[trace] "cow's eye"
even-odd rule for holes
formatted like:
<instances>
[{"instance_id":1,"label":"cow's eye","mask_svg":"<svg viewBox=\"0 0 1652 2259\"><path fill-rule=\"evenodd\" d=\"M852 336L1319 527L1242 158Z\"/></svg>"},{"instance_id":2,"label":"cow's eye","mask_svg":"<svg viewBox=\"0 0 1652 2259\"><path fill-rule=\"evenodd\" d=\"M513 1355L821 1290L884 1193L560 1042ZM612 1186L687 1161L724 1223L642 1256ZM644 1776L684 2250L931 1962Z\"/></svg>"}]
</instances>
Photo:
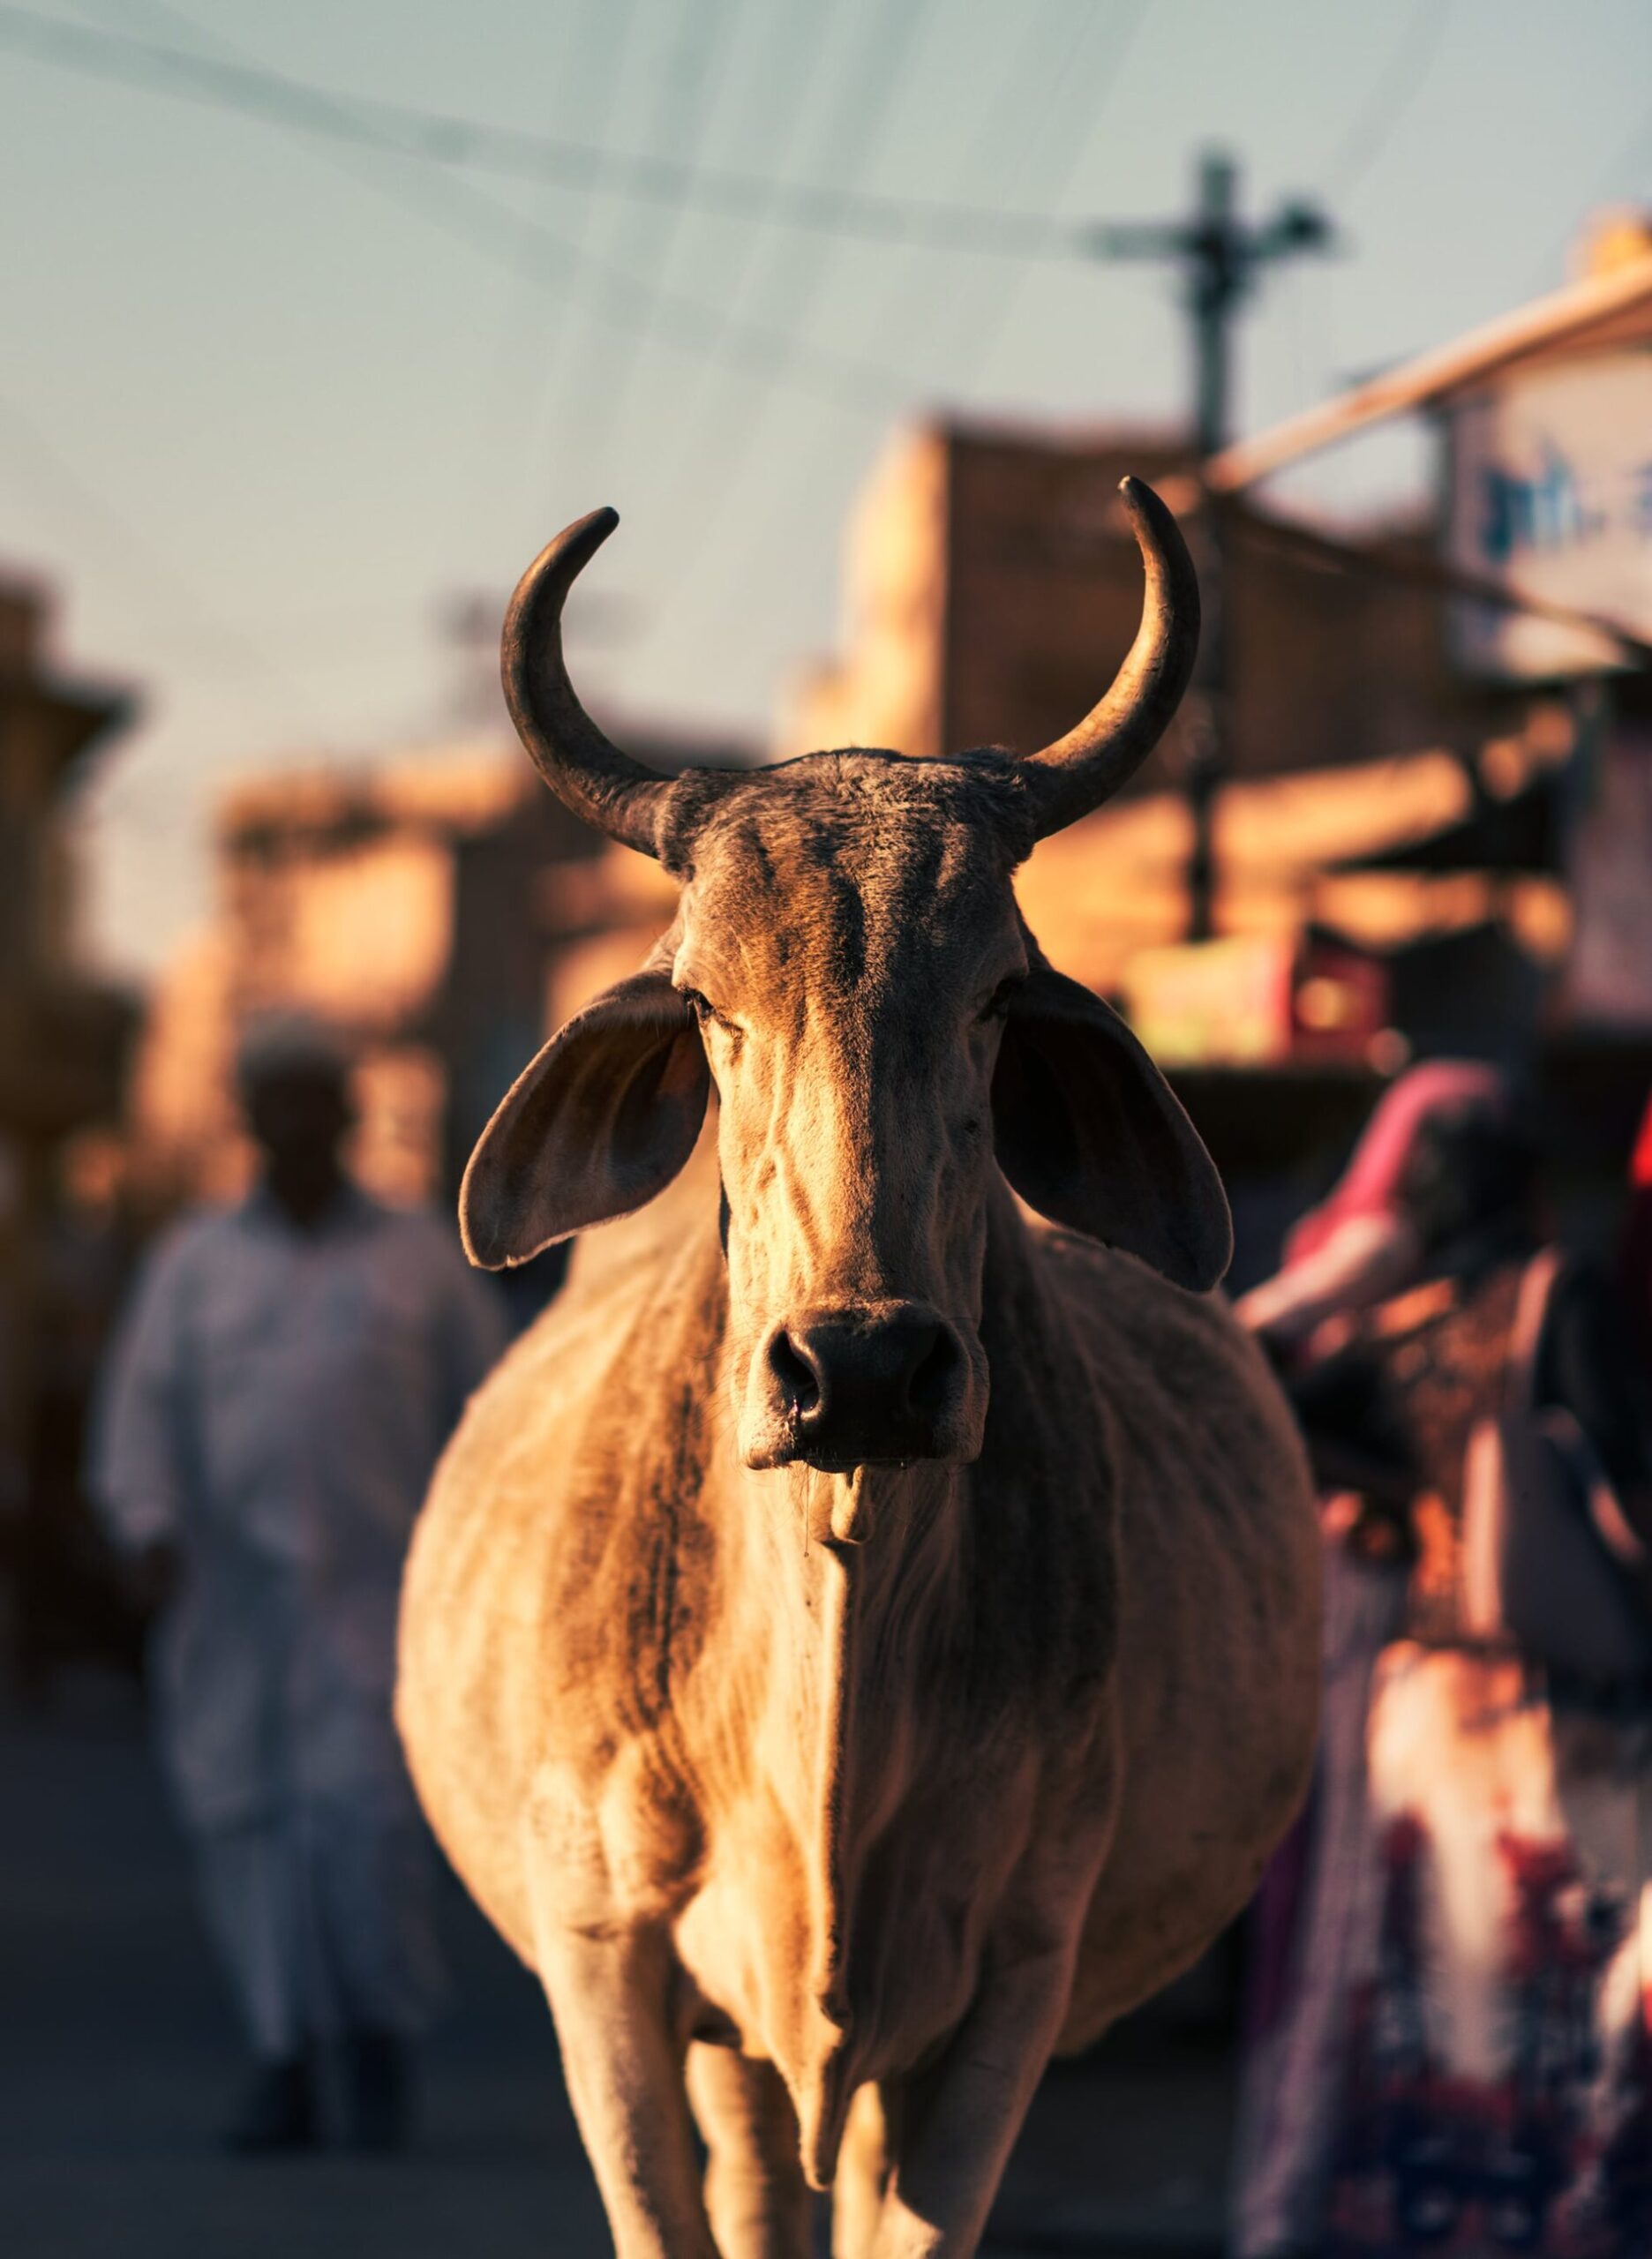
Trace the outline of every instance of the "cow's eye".
<instances>
[{"instance_id":1,"label":"cow's eye","mask_svg":"<svg viewBox=\"0 0 1652 2259\"><path fill-rule=\"evenodd\" d=\"M683 988L680 992L702 1027L713 1024L731 1035L740 1032L719 1014L702 993L694 988Z\"/></svg>"},{"instance_id":2,"label":"cow's eye","mask_svg":"<svg viewBox=\"0 0 1652 2259\"><path fill-rule=\"evenodd\" d=\"M980 1010L979 1017L983 1023L1005 1018L1017 992L1025 985L1025 975L1017 973L1007 977L1000 982Z\"/></svg>"}]
</instances>

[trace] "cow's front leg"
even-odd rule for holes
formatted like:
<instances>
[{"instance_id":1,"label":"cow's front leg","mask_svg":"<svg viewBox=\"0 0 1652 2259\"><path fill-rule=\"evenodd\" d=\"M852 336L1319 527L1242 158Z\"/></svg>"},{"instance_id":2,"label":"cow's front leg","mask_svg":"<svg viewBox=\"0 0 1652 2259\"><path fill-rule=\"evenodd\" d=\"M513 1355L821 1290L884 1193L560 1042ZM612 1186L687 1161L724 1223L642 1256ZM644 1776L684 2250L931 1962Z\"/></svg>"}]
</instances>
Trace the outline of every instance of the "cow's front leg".
<instances>
[{"instance_id":1,"label":"cow's front leg","mask_svg":"<svg viewBox=\"0 0 1652 2259\"><path fill-rule=\"evenodd\" d=\"M722 2259L809 2259L814 2200L800 2164L798 2121L783 2081L772 2064L746 2058L728 2048L696 2043L688 2052L687 2090L710 2154L704 2185L707 2206Z\"/></svg>"},{"instance_id":2,"label":"cow's front leg","mask_svg":"<svg viewBox=\"0 0 1652 2259\"><path fill-rule=\"evenodd\" d=\"M894 2131L894 2168L869 2249L870 2259L966 2259L977 2250L990 2207L1032 2098L1060 2030L1069 2000L1077 1946L1076 1935L1001 1949L990 1960L975 2002L935 2067L904 2088Z\"/></svg>"},{"instance_id":3,"label":"cow's front leg","mask_svg":"<svg viewBox=\"0 0 1652 2259\"><path fill-rule=\"evenodd\" d=\"M877 2084L868 2082L858 2088L848 2113L832 2191L832 2259L867 2259L873 2251L892 2172L892 2134L889 2098Z\"/></svg>"},{"instance_id":4,"label":"cow's front leg","mask_svg":"<svg viewBox=\"0 0 1652 2259\"><path fill-rule=\"evenodd\" d=\"M683 2050L672 2031L669 2006L674 1958L664 1930L632 1930L610 1935L562 1929L548 1919L537 1925L540 1971L557 2028L570 2099L601 2192L619 2259L718 2259L701 2193L699 2167L683 2074Z\"/></svg>"}]
</instances>

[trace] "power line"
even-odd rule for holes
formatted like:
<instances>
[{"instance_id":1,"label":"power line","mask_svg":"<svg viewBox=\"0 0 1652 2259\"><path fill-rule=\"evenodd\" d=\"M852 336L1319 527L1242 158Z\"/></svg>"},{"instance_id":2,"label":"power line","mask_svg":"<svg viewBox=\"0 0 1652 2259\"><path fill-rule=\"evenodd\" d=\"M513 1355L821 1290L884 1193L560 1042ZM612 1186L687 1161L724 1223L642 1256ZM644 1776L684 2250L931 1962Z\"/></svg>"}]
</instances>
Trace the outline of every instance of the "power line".
<instances>
[{"instance_id":1,"label":"power line","mask_svg":"<svg viewBox=\"0 0 1652 2259\"><path fill-rule=\"evenodd\" d=\"M607 327L575 298L569 319L555 319L557 303L535 277L519 271L500 327L489 384L472 408L471 480L454 484L454 515L447 547L459 553L473 519L476 488L491 465L511 464L511 476L527 493L540 492L536 472L555 408L559 423L582 424L590 345L606 342ZM578 33L546 92L558 101L553 116L574 118L598 142L604 141L623 88L639 14L638 0L583 0ZM533 217L542 225L556 213L561 233L582 258L601 248L592 223L605 207L586 191L541 180L533 198ZM697 356L687 366L697 372L702 364Z\"/></svg>"},{"instance_id":2,"label":"power line","mask_svg":"<svg viewBox=\"0 0 1652 2259\"><path fill-rule=\"evenodd\" d=\"M633 156L330 92L306 81L174 45L58 22L0 0L0 42L40 62L256 116L269 124L361 148L377 160L451 167L476 161L499 139L531 147L539 177L553 160L578 165L577 183L594 193L644 193L850 239L1015 257L1108 259L1157 255L1160 231L1152 223L1056 220L1046 214L891 197ZM417 194L414 177L350 170L528 279L582 288L599 317L622 331L656 327L672 342L701 357L725 359L838 407L874 416L886 414L909 387L905 376L821 346L801 347L794 334L672 291L650 295L646 282L454 180L442 203Z\"/></svg>"},{"instance_id":3,"label":"power line","mask_svg":"<svg viewBox=\"0 0 1652 2259\"><path fill-rule=\"evenodd\" d=\"M517 461L528 461L534 452L539 402L553 390L574 324L558 323L546 334L546 299L526 276L517 276L517 286L503 312L489 384L477 404L475 458L479 469L486 445L507 417L509 398L516 397ZM578 38L572 43L567 66L559 79L563 98L599 136L605 129L620 81L636 12L636 0L584 0ZM534 216L542 221L551 196L563 195L562 231L576 252L584 254L590 218L590 199L584 191L563 191L542 182ZM536 379L532 403L521 401L521 373L530 367Z\"/></svg>"},{"instance_id":4,"label":"power line","mask_svg":"<svg viewBox=\"0 0 1652 2259\"><path fill-rule=\"evenodd\" d=\"M1014 55L995 69L985 108L956 159L954 178L980 179L1001 151L1018 152L1023 176L1032 154L1047 159L1053 154L1056 199L1064 192L1090 137L1083 131L1086 113L1093 123L1100 106L1091 100L1076 66L1098 30L1110 29L1104 11L1087 8L1071 21L1070 35L1053 45L1048 34L1055 19L1030 9L1023 19L1023 36ZM772 491L765 515L746 536L738 566L725 558L724 576L748 575L766 559L775 530L789 522L791 506L786 484ZM918 255L910 246L907 258L867 325L872 335L884 335L912 304L912 282L905 270ZM1000 277L1006 283L995 316L988 316L989 342L976 356L977 367L984 361L1017 293L1024 274L1017 267ZM1115 51L1115 73L1138 26L1148 0L1129 0L1130 15ZM761 428L755 415L743 426L742 464L752 450ZM1052 96L1056 100L1056 115L1048 115ZM1036 117L1043 131L1030 130ZM730 481L718 490L726 496Z\"/></svg>"},{"instance_id":5,"label":"power line","mask_svg":"<svg viewBox=\"0 0 1652 2259\"><path fill-rule=\"evenodd\" d=\"M1114 40L1100 89L1088 94L1078 123L1089 128L1069 140L1043 190L1043 200L1058 206L1069 191L1078 167L1090 146L1146 19L1152 0L1126 0L1122 25ZM998 292L997 304L986 320L972 324L971 338L976 373L986 370L1027 283L1025 264L1012 269ZM1075 62L1087 34L1088 26L1069 53L1067 69Z\"/></svg>"},{"instance_id":6,"label":"power line","mask_svg":"<svg viewBox=\"0 0 1652 2259\"><path fill-rule=\"evenodd\" d=\"M679 0L678 35L657 88L650 144L675 144L674 161L691 166L705 131L715 93L712 66L717 47L729 33L728 0ZM657 296L686 207L681 199L660 206L650 229L647 206L630 205L622 215L629 229L614 228L608 248L635 274L635 260L627 254L627 237L647 251L649 273L642 278L644 287ZM598 393L594 454L600 459L609 436L620 424L641 357L648 343L652 325L652 301L621 347L620 366ZM640 221L643 240L637 243Z\"/></svg>"},{"instance_id":7,"label":"power line","mask_svg":"<svg viewBox=\"0 0 1652 2259\"><path fill-rule=\"evenodd\" d=\"M360 143L380 162L365 171L341 149L334 160L386 196L529 281L582 289L598 317L623 330L649 319L650 292L627 272L600 261L557 232L537 226L494 199L452 178L427 181L418 175L386 174L381 162L414 154L376 134L359 134L345 115L312 108L304 120L266 112L267 121L292 131L319 131L346 143ZM906 388L901 374L822 346L803 347L789 334L751 320L725 318L721 310L679 292L660 292L654 302L654 324L661 334L685 351L727 360L840 409L876 417L887 415ZM76 26L74 37L119 39L122 45L176 55L205 69L233 71L254 79L265 75L250 68L112 34L89 34ZM28 12L0 6L0 44L6 41L9 23ZM325 106L332 98L312 92L315 102Z\"/></svg>"},{"instance_id":8,"label":"power line","mask_svg":"<svg viewBox=\"0 0 1652 2259\"><path fill-rule=\"evenodd\" d=\"M857 42L815 134L816 141L846 168L863 165L884 130L934 0L906 0L883 18L875 1L866 15L863 35ZM773 279L786 293L785 326L795 335L817 297L836 246L828 237L770 259L760 274L760 288ZM709 503L696 525L700 540L731 501L735 484L761 432L767 402L759 398L734 428L732 447L717 461ZM684 424L679 459L696 469L707 458L694 423ZM879 30L888 27L888 43L879 45Z\"/></svg>"},{"instance_id":9,"label":"power line","mask_svg":"<svg viewBox=\"0 0 1652 2259\"><path fill-rule=\"evenodd\" d=\"M290 75L161 42L47 18L8 3L0 6L0 44L54 67L222 107L327 139L357 143L379 154L452 169L469 169L663 205L691 206L738 220L770 221L873 244L904 244L1020 259L1083 257L1128 234L1130 229L985 206L882 194L612 149L332 90Z\"/></svg>"},{"instance_id":10,"label":"power line","mask_svg":"<svg viewBox=\"0 0 1652 2259\"><path fill-rule=\"evenodd\" d=\"M755 122L769 150L785 150L795 137L807 92L817 82L813 67L820 41L840 0L818 0L805 11L800 26L783 10L771 10L768 18L773 33L768 55L779 70L778 84L774 71L761 81L761 95L749 95L743 112ZM726 315L740 310L768 244L765 216L759 211L754 227L741 230L722 270L721 303ZM690 434L700 427L702 402L712 363L708 356L691 374L679 408L678 422L684 434ZM692 454L692 439L686 439L677 450L680 464Z\"/></svg>"},{"instance_id":11,"label":"power line","mask_svg":"<svg viewBox=\"0 0 1652 2259\"><path fill-rule=\"evenodd\" d=\"M1400 34L1388 66L1357 111L1322 178L1322 195L1328 200L1344 200L1375 166L1430 74L1450 18L1452 0L1416 0Z\"/></svg>"},{"instance_id":12,"label":"power line","mask_svg":"<svg viewBox=\"0 0 1652 2259\"><path fill-rule=\"evenodd\" d=\"M624 79L626 62L637 22L637 0L587 0L589 36L594 40L606 34L606 42L591 50L592 63L604 63L594 86L585 84L582 116L600 143ZM574 226L569 239L577 251L585 254L593 217L592 183L576 189L543 176L539 184L543 191L569 196L574 204ZM554 333L544 378L547 382L567 354L567 341L573 334L573 325L559 325ZM563 230L568 233L568 213L563 206Z\"/></svg>"}]
</instances>

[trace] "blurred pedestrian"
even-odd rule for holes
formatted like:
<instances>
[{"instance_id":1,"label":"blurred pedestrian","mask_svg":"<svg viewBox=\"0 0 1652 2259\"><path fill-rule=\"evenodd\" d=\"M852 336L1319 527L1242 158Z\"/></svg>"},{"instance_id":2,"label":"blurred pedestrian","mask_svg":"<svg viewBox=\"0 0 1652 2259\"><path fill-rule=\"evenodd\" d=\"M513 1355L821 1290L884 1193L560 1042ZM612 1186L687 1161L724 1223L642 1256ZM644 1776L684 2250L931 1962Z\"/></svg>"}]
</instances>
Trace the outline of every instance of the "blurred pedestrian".
<instances>
[{"instance_id":1,"label":"blurred pedestrian","mask_svg":"<svg viewBox=\"0 0 1652 2259\"><path fill-rule=\"evenodd\" d=\"M185 1220L151 1257L113 1349L95 1445L94 1489L138 1583L162 1610L157 1658L159 1732L169 1779L195 1851L206 1918L226 1966L256 2065L230 2143L246 2151L300 2148L317 2139L317 2049L341 2042L355 2140L363 2147L396 2147L407 2131L409 2041L426 2023L440 1974L430 1916L433 1858L399 1752L391 1712L398 1587L410 1528L435 1460L467 1397L498 1354L505 1328L488 1285L466 1267L452 1231L427 1214L386 1209L350 1182L340 1159L352 1118L348 1057L334 1032L307 1016L282 1013L253 1024L238 1055L239 1088L263 1173L244 1205Z\"/></svg>"},{"instance_id":2,"label":"blurred pedestrian","mask_svg":"<svg viewBox=\"0 0 1652 2259\"><path fill-rule=\"evenodd\" d=\"M1342 1307L1320 1295L1306 1328L1287 1272L1259 1308L1309 1347L1288 1377L1322 1480L1330 1560L1325 1730L1315 1801L1295 1851L1264 1890L1262 1991L1248 2056L1235 2230L1242 2257L1521 2249L1566 2259L1642 2259L1652 2248L1652 2062L1644 2011L1642 1888L1652 1875L1652 1842L1641 1820L1652 1781L1652 1505L1643 1392L1605 1286L1541 1244L1533 1152L1507 1087L1480 1068L1432 1067L1391 1093L1326 1210L1343 1227L1361 1205L1385 1218L1377 1293L1362 1262Z\"/></svg>"},{"instance_id":3,"label":"blurred pedestrian","mask_svg":"<svg viewBox=\"0 0 1652 2259\"><path fill-rule=\"evenodd\" d=\"M1416 1228L1401 1194L1406 1171L1426 1122L1443 1111L1483 1100L1495 1101L1504 1086L1496 1069L1478 1062L1442 1059L1420 1065L1402 1075L1380 1099L1340 1181L1323 1202L1301 1218L1288 1237L1280 1272L1241 1298L1235 1307L1242 1320L1275 1353L1306 1347L1321 1326L1330 1327L1408 1283L1423 1260Z\"/></svg>"}]
</instances>

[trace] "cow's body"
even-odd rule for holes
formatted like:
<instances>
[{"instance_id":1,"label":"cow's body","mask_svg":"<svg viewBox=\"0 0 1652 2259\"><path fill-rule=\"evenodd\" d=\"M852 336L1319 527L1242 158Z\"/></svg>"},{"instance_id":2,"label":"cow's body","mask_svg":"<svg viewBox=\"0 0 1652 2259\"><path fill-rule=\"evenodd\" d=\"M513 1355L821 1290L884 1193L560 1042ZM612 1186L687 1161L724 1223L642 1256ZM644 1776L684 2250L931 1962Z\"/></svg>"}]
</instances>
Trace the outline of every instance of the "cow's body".
<instances>
[{"instance_id":1,"label":"cow's body","mask_svg":"<svg viewBox=\"0 0 1652 2259\"><path fill-rule=\"evenodd\" d=\"M1305 1472L1285 1407L1221 1302L1182 1294L1133 1261L1023 1221L1006 1191L993 1220L982 1331L994 1377L985 1451L976 1466L869 1475L864 1543L842 1546L822 1531L831 1475L747 1472L729 1448L721 1359L724 1289L713 1184L685 1181L637 1257L592 1265L481 1392L443 1464L413 1550L405 1603L401 1716L422 1798L459 1873L522 1956L540 1963L543 1924L660 1926L670 1939L669 2010L680 2038L705 2035L776 2065L794 2103L810 2177L829 2179L848 2097L863 2080L902 2081L944 2051L982 1990L983 1966L1055 1938L1076 1951L1055 2045L1078 2046L1185 1965L1241 1905L1303 1786L1315 1719L1315 1549Z\"/></svg>"},{"instance_id":2,"label":"cow's body","mask_svg":"<svg viewBox=\"0 0 1652 2259\"><path fill-rule=\"evenodd\" d=\"M1034 842L1117 788L1166 723L1192 663L1198 594L1183 544L1156 497L1127 492L1148 573L1142 631L1114 687L1074 732L1023 762L990 749L942 762L845 748L753 776L650 777L594 729L566 678L558 623L568 582L613 523L600 512L553 542L523 581L506 624L505 685L525 744L568 804L665 865L680 883L679 915L644 968L589 1003L518 1077L473 1155L460 1205L468 1248L495 1267L590 1226L637 1218L582 1252L573 1287L483 1390L443 1463L409 1561L399 1713L417 1787L456 1866L547 1987L579 2120L623 2259L803 2259L811 2183L836 2188L835 2244L845 2259L967 2259L1042 2067L1183 1967L1242 1903L1304 1782L1316 1712L1316 1541L1305 1468L1280 1396L1212 1287L1232 1251L1220 1180L1175 1098L1118 1016L1044 961L1015 904L1012 874Z\"/></svg>"}]
</instances>

